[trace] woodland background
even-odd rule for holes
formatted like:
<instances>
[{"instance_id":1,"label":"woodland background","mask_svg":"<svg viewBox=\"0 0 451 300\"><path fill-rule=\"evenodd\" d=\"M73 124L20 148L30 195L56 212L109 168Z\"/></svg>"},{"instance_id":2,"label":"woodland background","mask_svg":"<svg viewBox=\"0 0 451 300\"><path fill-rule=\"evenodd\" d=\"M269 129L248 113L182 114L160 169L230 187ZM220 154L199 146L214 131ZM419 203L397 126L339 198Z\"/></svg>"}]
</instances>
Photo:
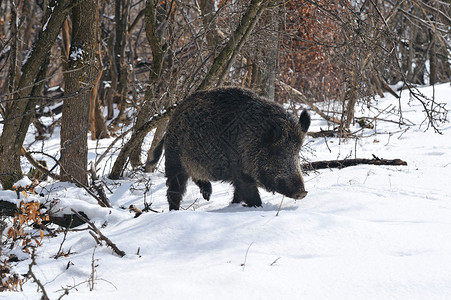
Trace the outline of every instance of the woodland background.
<instances>
[{"instance_id":1,"label":"woodland background","mask_svg":"<svg viewBox=\"0 0 451 300\"><path fill-rule=\"evenodd\" d=\"M155 167L146 162L145 152L150 153L164 135L166 123L175 105L192 92L221 85L243 86L284 105L294 113L305 105L328 123L327 128L309 134L314 137L331 135L340 139L355 137L351 129L357 124L363 129L371 127L379 117L388 113L397 119L383 120L400 126L413 126L405 115L405 103L401 104L400 89L409 90L409 104L420 106L423 114L421 125L439 134L449 117L446 104L422 93L419 87L450 81L451 7L449 2L432 0L393 1L387 0L341 1L221 0L135 0L96 1L90 0L44 0L30 1L0 0L0 183L4 190L13 189L24 194L49 177L57 181L69 181L84 189L102 207L112 207L98 174L101 165L105 168L101 173L112 179L124 178L136 170L153 171ZM35 263L34 251L44 235L54 234L43 223L49 222L68 227L87 222L82 215L76 215L79 223L41 214L39 201L17 204L0 199L0 221L1 245L12 249L18 245L31 261L27 278L34 277L32 267ZM0 271L3 285L0 289L17 290L23 279L9 270L10 258L0 260ZM56 136L60 136L60 147L57 155L29 149ZM385 92L398 99L399 105L389 112L376 106L375 98L383 98ZM106 138L113 140L109 146L95 147L96 158L88 163L88 139L99 140ZM373 119L357 118L358 112L370 107L379 112ZM33 181L20 186L12 186L26 173ZM156 128L151 145L142 144L148 133ZM23 155L34 168L28 172L23 169ZM27 132L35 135L34 141L24 143ZM14 208L2 207L6 202ZM32 234L27 225L32 225L34 230Z\"/></svg>"},{"instance_id":2,"label":"woodland background","mask_svg":"<svg viewBox=\"0 0 451 300\"><path fill-rule=\"evenodd\" d=\"M22 176L19 156L27 154L22 142L31 123L36 129L36 140L46 139L57 126L61 126L61 151L48 173L59 179L87 184L87 136L96 139L123 134L119 131L124 125L133 124L131 137L121 148L120 153L110 173L110 178L119 178L128 162L134 169L144 164L140 156L143 138L152 129L157 127L156 141L162 137L171 106L193 91L221 85L237 85L250 88L277 102L303 102L315 109L314 102L340 100L343 106L321 112L322 116L336 126L340 135L344 135L352 122L357 102L370 103L373 96L388 91L396 95L391 86L401 82L410 90L414 85L433 84L449 80L451 73L449 58L451 21L450 4L443 1L294 1L260 0L134 1L130 0L102 1L81 0L19 1L0 1L0 108L3 126L0 148L0 181L6 190ZM443 107L414 93L415 97L424 104L426 122L433 127L447 118ZM48 125L41 124L39 117L50 114L55 116L55 123ZM153 166L146 166L148 172Z\"/></svg>"}]
</instances>

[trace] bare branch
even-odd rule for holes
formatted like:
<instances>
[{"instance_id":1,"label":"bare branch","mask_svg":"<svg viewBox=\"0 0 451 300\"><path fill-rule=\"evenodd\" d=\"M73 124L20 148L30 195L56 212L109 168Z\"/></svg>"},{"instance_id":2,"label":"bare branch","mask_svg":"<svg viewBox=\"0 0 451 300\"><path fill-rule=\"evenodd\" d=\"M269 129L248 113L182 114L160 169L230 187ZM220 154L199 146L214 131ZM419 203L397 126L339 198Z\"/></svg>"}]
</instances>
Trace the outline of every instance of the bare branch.
<instances>
[{"instance_id":1,"label":"bare branch","mask_svg":"<svg viewBox=\"0 0 451 300\"><path fill-rule=\"evenodd\" d=\"M104 235L102 233L91 221L83 216L73 209L70 210L81 219L86 222L92 231L98 235L100 239L106 242L108 246L112 248L115 253L121 257L125 256L126 254L125 252L121 250L108 238Z\"/></svg>"},{"instance_id":2,"label":"bare branch","mask_svg":"<svg viewBox=\"0 0 451 300\"><path fill-rule=\"evenodd\" d=\"M310 101L308 100L306 96L296 89L287 84L286 84L279 80L276 80L277 83L285 89L295 94L303 103L307 105L318 114L326 120L333 123L341 125L340 124L342 123L340 121L334 118L329 116L324 113Z\"/></svg>"}]
</instances>

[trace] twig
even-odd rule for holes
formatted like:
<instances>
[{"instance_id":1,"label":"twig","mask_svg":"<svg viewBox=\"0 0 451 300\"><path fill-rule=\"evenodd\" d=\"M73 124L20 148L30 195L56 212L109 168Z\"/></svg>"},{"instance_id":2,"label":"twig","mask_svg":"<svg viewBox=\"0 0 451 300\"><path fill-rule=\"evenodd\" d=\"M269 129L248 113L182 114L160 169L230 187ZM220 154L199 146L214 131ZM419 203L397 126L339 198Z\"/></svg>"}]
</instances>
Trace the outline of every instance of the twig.
<instances>
[{"instance_id":1,"label":"twig","mask_svg":"<svg viewBox=\"0 0 451 300\"><path fill-rule=\"evenodd\" d=\"M90 290L91 291L93 291L94 290L95 274L96 267L95 262L95 251L97 246L95 246L93 250L91 265L91 275L89 279L88 278L88 282Z\"/></svg>"},{"instance_id":2,"label":"twig","mask_svg":"<svg viewBox=\"0 0 451 300\"><path fill-rule=\"evenodd\" d=\"M280 209L281 209L284 198L284 195L281 200L281 203L280 204L277 212L276 215L277 217L279 215Z\"/></svg>"},{"instance_id":3,"label":"twig","mask_svg":"<svg viewBox=\"0 0 451 300\"><path fill-rule=\"evenodd\" d=\"M100 206L105 207L112 207L102 187L95 184L96 176L95 171L91 165L90 175L92 176L93 186L99 195L95 195L88 187L72 176L70 176L72 181L84 188L88 193L96 199ZM22 146L21 150L22 153L33 166L42 173L51 177L56 180L62 180L61 176L52 172L44 166L35 160L27 150Z\"/></svg>"},{"instance_id":4,"label":"twig","mask_svg":"<svg viewBox=\"0 0 451 300\"><path fill-rule=\"evenodd\" d=\"M77 184L84 189L85 189L86 192L97 200L98 204L102 207L112 207L110 203L109 205L109 201L108 201L105 203L102 198L97 195L93 192L85 185L79 181L79 180L72 176L70 176L71 180Z\"/></svg>"},{"instance_id":5,"label":"twig","mask_svg":"<svg viewBox=\"0 0 451 300\"><path fill-rule=\"evenodd\" d=\"M253 244L253 241L248 247L246 251L246 252L245 256L244 261L241 265L242 267L243 265L243 267L242 271L244 272L247 259L247 258L250 248Z\"/></svg>"},{"instance_id":6,"label":"twig","mask_svg":"<svg viewBox=\"0 0 451 300\"><path fill-rule=\"evenodd\" d=\"M88 280L85 280L72 286L68 286L64 288L64 287L55 291L58 292L63 291L64 293L57 299L61 299L64 296L69 294L69 291L75 289L77 290L77 286L78 287L86 283L88 283ZM117 287L111 282L102 278L97 278L96 281L103 281L108 283L112 286L117 290Z\"/></svg>"},{"instance_id":7,"label":"twig","mask_svg":"<svg viewBox=\"0 0 451 300\"><path fill-rule=\"evenodd\" d=\"M104 207L109 207L111 208L112 206L107 196L103 187L100 183L95 183L98 179L95 168L93 163L91 161L91 167L89 171L88 172L91 176L91 180L93 188L94 188L98 195L100 200L100 205Z\"/></svg>"},{"instance_id":8,"label":"twig","mask_svg":"<svg viewBox=\"0 0 451 300\"><path fill-rule=\"evenodd\" d=\"M282 258L280 257L279 257L271 263L270 266L272 266L277 263L278 260Z\"/></svg>"},{"instance_id":9,"label":"twig","mask_svg":"<svg viewBox=\"0 0 451 300\"><path fill-rule=\"evenodd\" d=\"M63 256L62 249L64 243L66 239L68 231L72 223L73 219L72 218L69 225L64 232L63 238L62 242L61 242L58 250L56 255L55 255L54 259L58 259L59 257ZM70 253L70 248L69 251Z\"/></svg>"},{"instance_id":10,"label":"twig","mask_svg":"<svg viewBox=\"0 0 451 300\"><path fill-rule=\"evenodd\" d=\"M111 247L115 253L122 257L126 255L126 253L118 248L111 240L101 233L101 231L89 220L73 209L70 210L82 220L86 222L92 231L94 231L99 237L99 238L107 243L107 245Z\"/></svg>"},{"instance_id":11,"label":"twig","mask_svg":"<svg viewBox=\"0 0 451 300\"><path fill-rule=\"evenodd\" d=\"M30 275L36 283L41 290L43 295L42 294L41 300L50 300L45 289L43 285L33 272L32 270L32 266L36 265L35 254L36 249L34 247L32 250L31 258L32 262L29 264L28 269L27 275Z\"/></svg>"},{"instance_id":12,"label":"twig","mask_svg":"<svg viewBox=\"0 0 451 300\"><path fill-rule=\"evenodd\" d=\"M67 228L71 228L79 226L85 223L75 215L65 214L61 217L50 214L48 221L43 221L44 224L51 223ZM0 211L2 215L9 216L14 216L17 211L17 204L13 203L6 200L0 199Z\"/></svg>"},{"instance_id":13,"label":"twig","mask_svg":"<svg viewBox=\"0 0 451 300\"><path fill-rule=\"evenodd\" d=\"M115 143L116 143L122 139L124 139L126 135L130 133L130 131L131 133L133 128L130 128L115 138L116 139L112 141L107 148L94 163L94 164L96 168L99 164L106 156L113 147Z\"/></svg>"},{"instance_id":14,"label":"twig","mask_svg":"<svg viewBox=\"0 0 451 300\"><path fill-rule=\"evenodd\" d=\"M276 83L277 83L282 87L287 90L293 93L303 102L307 105L319 115L328 121L336 124L341 125L341 121L338 120L325 114L310 101L308 100L306 96L296 89L285 83L277 79Z\"/></svg>"}]
</instances>

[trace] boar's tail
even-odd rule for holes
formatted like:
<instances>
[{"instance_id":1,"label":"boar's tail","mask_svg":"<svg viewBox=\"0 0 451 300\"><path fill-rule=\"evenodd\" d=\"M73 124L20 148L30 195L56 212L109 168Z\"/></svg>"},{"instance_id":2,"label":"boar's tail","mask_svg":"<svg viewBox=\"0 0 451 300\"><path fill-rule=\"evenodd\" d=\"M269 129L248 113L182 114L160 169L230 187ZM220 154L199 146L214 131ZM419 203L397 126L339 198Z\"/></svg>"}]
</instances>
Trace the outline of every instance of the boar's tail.
<instances>
[{"instance_id":1,"label":"boar's tail","mask_svg":"<svg viewBox=\"0 0 451 300\"><path fill-rule=\"evenodd\" d=\"M160 140L160 141L154 150L152 154L152 159L145 164L149 165L153 165L152 166L157 164L162 154L164 144L165 136Z\"/></svg>"}]
</instances>

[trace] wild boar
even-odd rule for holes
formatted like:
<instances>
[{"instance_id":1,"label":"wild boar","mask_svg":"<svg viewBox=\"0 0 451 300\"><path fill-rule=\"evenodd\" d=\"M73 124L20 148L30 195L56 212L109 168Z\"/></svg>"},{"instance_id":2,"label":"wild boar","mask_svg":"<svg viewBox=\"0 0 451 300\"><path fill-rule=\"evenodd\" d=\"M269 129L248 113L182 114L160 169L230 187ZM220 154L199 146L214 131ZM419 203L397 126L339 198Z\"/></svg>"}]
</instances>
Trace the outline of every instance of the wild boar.
<instances>
[{"instance_id":1,"label":"wild boar","mask_svg":"<svg viewBox=\"0 0 451 300\"><path fill-rule=\"evenodd\" d=\"M294 199L302 199L307 195L300 167L299 152L311 121L308 113L304 110L298 119L287 112L282 106L261 97L246 89L231 87L221 87L206 91L199 91L190 95L177 106L168 124L167 131L164 138L156 148L151 163L156 163L165 147L165 167L168 203L171 210L178 210L190 176L200 189L204 199L209 200L212 192L211 181L230 182L234 187L233 203L244 203L248 206L262 206L257 186L272 192L277 192Z\"/></svg>"}]
</instances>

